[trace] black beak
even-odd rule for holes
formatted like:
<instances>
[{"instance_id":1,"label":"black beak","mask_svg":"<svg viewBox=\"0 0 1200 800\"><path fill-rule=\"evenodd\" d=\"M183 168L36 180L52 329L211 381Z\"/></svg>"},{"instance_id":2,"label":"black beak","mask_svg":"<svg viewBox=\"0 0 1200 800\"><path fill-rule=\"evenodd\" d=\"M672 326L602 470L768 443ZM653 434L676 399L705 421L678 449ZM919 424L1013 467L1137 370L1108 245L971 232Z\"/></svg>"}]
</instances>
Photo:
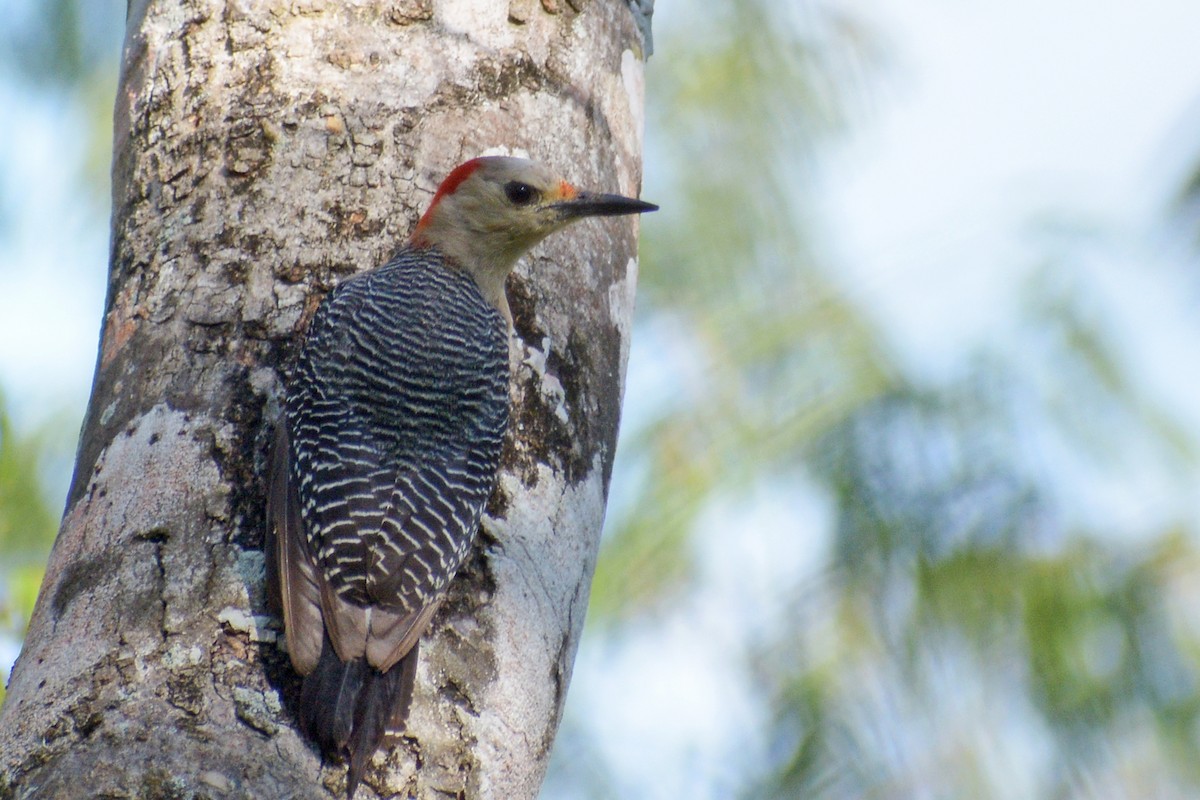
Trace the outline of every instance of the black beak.
<instances>
[{"instance_id":1,"label":"black beak","mask_svg":"<svg viewBox=\"0 0 1200 800\"><path fill-rule=\"evenodd\" d=\"M613 216L643 213L657 210L659 206L639 200L613 194L595 194L587 192L580 192L574 198L556 203L551 207L558 211L562 219L567 220L590 216Z\"/></svg>"}]
</instances>

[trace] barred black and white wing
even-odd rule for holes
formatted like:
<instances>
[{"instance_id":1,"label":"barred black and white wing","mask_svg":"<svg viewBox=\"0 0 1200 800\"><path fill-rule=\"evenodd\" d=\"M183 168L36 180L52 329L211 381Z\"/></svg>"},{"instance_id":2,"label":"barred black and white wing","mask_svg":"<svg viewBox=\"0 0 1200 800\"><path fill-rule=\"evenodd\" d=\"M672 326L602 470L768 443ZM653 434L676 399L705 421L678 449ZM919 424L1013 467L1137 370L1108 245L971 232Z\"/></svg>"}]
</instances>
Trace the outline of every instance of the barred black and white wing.
<instances>
[{"instance_id":1,"label":"barred black and white wing","mask_svg":"<svg viewBox=\"0 0 1200 800\"><path fill-rule=\"evenodd\" d=\"M316 684L337 686L329 713L343 729L332 738L356 737L354 716L345 709L346 670L409 674L396 690L410 695L416 643L469 550L496 476L507 418L508 353L506 325L469 276L445 264L434 250L406 249L385 266L345 281L326 298L315 316L289 388L283 427L273 458L270 513L277 538L270 552L293 665L315 685L310 694L324 693ZM332 741L333 749L351 747L346 741ZM362 758L369 758L378 742L372 742ZM396 666L412 652L410 663Z\"/></svg>"}]
</instances>

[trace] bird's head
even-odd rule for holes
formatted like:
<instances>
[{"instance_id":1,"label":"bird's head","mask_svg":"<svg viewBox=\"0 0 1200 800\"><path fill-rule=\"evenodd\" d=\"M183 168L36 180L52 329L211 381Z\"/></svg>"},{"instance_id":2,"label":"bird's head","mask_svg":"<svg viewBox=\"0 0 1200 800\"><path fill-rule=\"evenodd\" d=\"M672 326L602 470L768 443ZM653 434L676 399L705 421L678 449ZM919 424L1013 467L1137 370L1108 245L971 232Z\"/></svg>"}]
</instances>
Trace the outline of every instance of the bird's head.
<instances>
[{"instance_id":1,"label":"bird's head","mask_svg":"<svg viewBox=\"0 0 1200 800\"><path fill-rule=\"evenodd\" d=\"M503 283L520 257L546 236L576 220L591 216L610 216L640 213L657 209L656 205L618 195L583 192L541 164L516 157L481 157L458 166L443 181L412 235L412 244L417 247L434 247L474 276L485 296L504 310Z\"/></svg>"}]
</instances>

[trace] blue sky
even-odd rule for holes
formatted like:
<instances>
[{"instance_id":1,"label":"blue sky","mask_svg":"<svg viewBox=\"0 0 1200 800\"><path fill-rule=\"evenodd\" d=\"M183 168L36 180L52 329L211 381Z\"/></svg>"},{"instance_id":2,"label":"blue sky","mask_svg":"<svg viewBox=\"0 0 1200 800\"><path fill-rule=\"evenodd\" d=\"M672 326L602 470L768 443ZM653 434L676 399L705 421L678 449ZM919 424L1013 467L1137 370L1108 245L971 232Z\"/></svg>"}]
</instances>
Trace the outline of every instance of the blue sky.
<instances>
[{"instance_id":1,"label":"blue sky","mask_svg":"<svg viewBox=\"0 0 1200 800\"><path fill-rule=\"evenodd\" d=\"M1153 252L1155 229L1185 164L1200 153L1196 133L1200 120L1200 3L1160 0L1142 3L1020 0L998 4L959 0L860 0L859 11L890 43L891 63L850 141L828 166L820 195L832 231L828 244L845 273L844 287L864 300L915 362L935 366L963 351L964 338L995 336L1020 277L1012 268L1020 262L1029 223L1040 214L1108 227L1125 249L1146 247L1155 261L1170 258L1168 252ZM1158 278L1146 274L1148 293Z\"/></svg>"}]
</instances>

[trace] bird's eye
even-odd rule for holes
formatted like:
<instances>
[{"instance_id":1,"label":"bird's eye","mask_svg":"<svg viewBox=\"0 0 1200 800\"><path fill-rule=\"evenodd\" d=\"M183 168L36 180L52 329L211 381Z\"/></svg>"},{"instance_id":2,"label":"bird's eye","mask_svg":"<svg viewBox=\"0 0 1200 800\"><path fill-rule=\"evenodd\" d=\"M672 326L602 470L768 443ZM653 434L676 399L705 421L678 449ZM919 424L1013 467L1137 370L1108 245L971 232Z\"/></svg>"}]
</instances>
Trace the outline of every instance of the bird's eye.
<instances>
[{"instance_id":1,"label":"bird's eye","mask_svg":"<svg viewBox=\"0 0 1200 800\"><path fill-rule=\"evenodd\" d=\"M517 181L513 181L505 184L505 192L508 199L515 205L521 206L528 205L533 202L538 197L538 192L534 188L527 184Z\"/></svg>"}]
</instances>

